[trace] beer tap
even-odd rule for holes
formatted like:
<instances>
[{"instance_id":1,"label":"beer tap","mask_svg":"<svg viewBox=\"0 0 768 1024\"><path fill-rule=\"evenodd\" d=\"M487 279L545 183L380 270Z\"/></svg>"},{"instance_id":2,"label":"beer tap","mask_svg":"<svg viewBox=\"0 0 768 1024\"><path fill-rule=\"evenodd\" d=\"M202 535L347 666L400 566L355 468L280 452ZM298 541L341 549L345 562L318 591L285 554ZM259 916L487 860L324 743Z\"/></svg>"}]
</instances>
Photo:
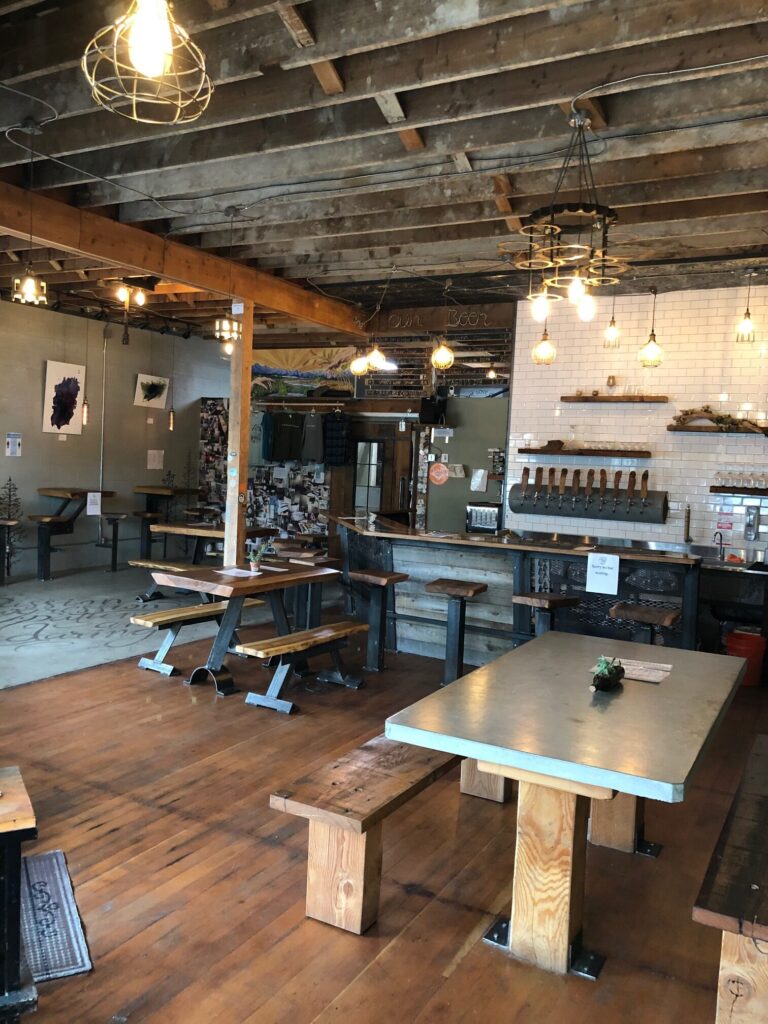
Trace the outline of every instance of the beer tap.
<instances>
[{"instance_id":1,"label":"beer tap","mask_svg":"<svg viewBox=\"0 0 768 1024\"><path fill-rule=\"evenodd\" d=\"M591 503L595 476L595 469L590 469L587 474L587 477L585 493L585 510L588 510L590 503Z\"/></svg>"},{"instance_id":2,"label":"beer tap","mask_svg":"<svg viewBox=\"0 0 768 1024\"><path fill-rule=\"evenodd\" d=\"M522 471L521 484L521 501L525 502L527 495L528 486L529 482L530 470L528 466L525 466Z\"/></svg>"},{"instance_id":3,"label":"beer tap","mask_svg":"<svg viewBox=\"0 0 768 1024\"><path fill-rule=\"evenodd\" d=\"M572 509L575 512L576 503L580 489L580 469L575 469L573 473L571 493L572 497L571 501Z\"/></svg>"},{"instance_id":4,"label":"beer tap","mask_svg":"<svg viewBox=\"0 0 768 1024\"><path fill-rule=\"evenodd\" d=\"M554 467L550 467L548 471L548 475L547 492L545 506L549 506L554 489L556 471Z\"/></svg>"},{"instance_id":5,"label":"beer tap","mask_svg":"<svg viewBox=\"0 0 768 1024\"><path fill-rule=\"evenodd\" d=\"M613 512L615 515L619 496L619 491L622 475L622 471L620 470L615 472L614 478L613 501Z\"/></svg>"},{"instance_id":6,"label":"beer tap","mask_svg":"<svg viewBox=\"0 0 768 1024\"><path fill-rule=\"evenodd\" d=\"M629 473L627 493L627 514L629 514L634 499L636 479L636 473L634 470Z\"/></svg>"},{"instance_id":7,"label":"beer tap","mask_svg":"<svg viewBox=\"0 0 768 1024\"><path fill-rule=\"evenodd\" d=\"M641 512L644 511L648 504L648 491L649 471L645 470L642 474L640 488L640 494L642 507Z\"/></svg>"},{"instance_id":8,"label":"beer tap","mask_svg":"<svg viewBox=\"0 0 768 1024\"><path fill-rule=\"evenodd\" d=\"M534 492L533 505L536 506L542 489L543 479L543 467L537 467L535 473Z\"/></svg>"},{"instance_id":9,"label":"beer tap","mask_svg":"<svg viewBox=\"0 0 768 1024\"><path fill-rule=\"evenodd\" d=\"M602 512L605 502L605 496L607 488L608 475L606 469L601 469L600 473L599 492L600 502L599 507L599 511Z\"/></svg>"},{"instance_id":10,"label":"beer tap","mask_svg":"<svg viewBox=\"0 0 768 1024\"><path fill-rule=\"evenodd\" d=\"M563 501L566 487L567 475L567 469L562 469L560 474L559 483L559 493L558 508L562 509Z\"/></svg>"}]
</instances>

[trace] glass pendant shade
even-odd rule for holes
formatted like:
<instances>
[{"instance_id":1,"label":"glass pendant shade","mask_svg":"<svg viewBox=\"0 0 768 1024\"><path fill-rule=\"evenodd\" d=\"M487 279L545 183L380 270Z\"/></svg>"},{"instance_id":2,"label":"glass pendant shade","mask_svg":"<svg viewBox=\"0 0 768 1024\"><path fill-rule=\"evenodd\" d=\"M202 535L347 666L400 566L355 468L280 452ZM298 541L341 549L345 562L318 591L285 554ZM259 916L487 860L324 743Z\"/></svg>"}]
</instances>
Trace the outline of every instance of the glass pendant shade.
<instances>
[{"instance_id":1,"label":"glass pendant shade","mask_svg":"<svg viewBox=\"0 0 768 1024\"><path fill-rule=\"evenodd\" d=\"M654 329L652 330L647 343L643 346L638 354L638 358L642 366L649 368L658 367L663 362L664 356L664 350L657 342Z\"/></svg>"},{"instance_id":2,"label":"glass pendant shade","mask_svg":"<svg viewBox=\"0 0 768 1024\"><path fill-rule=\"evenodd\" d=\"M230 343L235 342L242 338L242 325L239 321L229 318L220 318L215 321L214 330L215 337L221 341Z\"/></svg>"},{"instance_id":3,"label":"glass pendant shade","mask_svg":"<svg viewBox=\"0 0 768 1024\"><path fill-rule=\"evenodd\" d=\"M547 365L552 364L555 360L557 352L556 348L551 341L548 333L546 327L539 342L534 347L531 353L531 357L534 363L538 365Z\"/></svg>"},{"instance_id":4,"label":"glass pendant shade","mask_svg":"<svg viewBox=\"0 0 768 1024\"><path fill-rule=\"evenodd\" d=\"M353 359L350 364L350 371L353 376L360 377L365 376L369 371L369 364L367 356L363 355Z\"/></svg>"},{"instance_id":5,"label":"glass pendant shade","mask_svg":"<svg viewBox=\"0 0 768 1024\"><path fill-rule=\"evenodd\" d=\"M95 101L107 110L141 123L178 124L196 120L207 109L214 87L207 73L203 53L176 21L167 0L133 0L127 11L112 24L100 29L87 45L81 64Z\"/></svg>"},{"instance_id":6,"label":"glass pendant shade","mask_svg":"<svg viewBox=\"0 0 768 1024\"><path fill-rule=\"evenodd\" d=\"M31 268L27 267L23 276L13 280L12 300L24 304L47 305L47 288L46 283L32 272Z\"/></svg>"},{"instance_id":7,"label":"glass pendant shade","mask_svg":"<svg viewBox=\"0 0 768 1024\"><path fill-rule=\"evenodd\" d=\"M446 343L443 339L438 346L431 352L431 364L433 368L440 371L444 371L450 369L454 363L454 352Z\"/></svg>"},{"instance_id":8,"label":"glass pendant shade","mask_svg":"<svg viewBox=\"0 0 768 1024\"><path fill-rule=\"evenodd\" d=\"M596 302L593 296L586 291L577 307L577 312L580 320L584 322L591 322L594 318L596 314L597 308Z\"/></svg>"},{"instance_id":9,"label":"glass pendant shade","mask_svg":"<svg viewBox=\"0 0 768 1024\"><path fill-rule=\"evenodd\" d=\"M736 342L742 344L752 344L755 340L755 332L754 323L751 317L750 310L746 309L743 320L738 324Z\"/></svg>"},{"instance_id":10,"label":"glass pendant shade","mask_svg":"<svg viewBox=\"0 0 768 1024\"><path fill-rule=\"evenodd\" d=\"M604 331L604 338L603 347L607 349L615 349L620 347L620 331L616 324L614 316L612 316L609 324Z\"/></svg>"}]
</instances>

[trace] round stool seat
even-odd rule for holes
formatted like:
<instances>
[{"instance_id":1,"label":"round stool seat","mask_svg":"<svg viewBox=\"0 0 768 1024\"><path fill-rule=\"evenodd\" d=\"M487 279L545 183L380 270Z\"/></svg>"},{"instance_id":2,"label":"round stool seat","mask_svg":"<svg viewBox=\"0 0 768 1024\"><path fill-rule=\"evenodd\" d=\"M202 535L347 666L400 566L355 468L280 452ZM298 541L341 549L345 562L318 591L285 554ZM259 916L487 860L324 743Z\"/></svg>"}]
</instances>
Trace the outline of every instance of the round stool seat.
<instances>
[{"instance_id":1,"label":"round stool seat","mask_svg":"<svg viewBox=\"0 0 768 1024\"><path fill-rule=\"evenodd\" d=\"M372 586L384 587L408 580L410 578L408 574L397 572L391 572L373 569L366 570L354 570L349 572L349 578L354 581Z\"/></svg>"},{"instance_id":2,"label":"round stool seat","mask_svg":"<svg viewBox=\"0 0 768 1024\"><path fill-rule=\"evenodd\" d=\"M120 521L125 519L128 517L128 513L114 513L104 512L106 513L101 513L100 517L108 522L115 521Z\"/></svg>"},{"instance_id":3,"label":"round stool seat","mask_svg":"<svg viewBox=\"0 0 768 1024\"><path fill-rule=\"evenodd\" d=\"M142 519L152 521L159 521L162 517L160 513L153 512L149 512L142 510L137 510L132 513L133 516Z\"/></svg>"},{"instance_id":4,"label":"round stool seat","mask_svg":"<svg viewBox=\"0 0 768 1024\"><path fill-rule=\"evenodd\" d=\"M676 624L682 618L680 609L656 608L624 602L619 602L609 609L609 616L613 619L618 619L658 627L670 627Z\"/></svg>"},{"instance_id":5,"label":"round stool seat","mask_svg":"<svg viewBox=\"0 0 768 1024\"><path fill-rule=\"evenodd\" d=\"M488 590L487 584L471 581L466 581L446 579L438 579L426 584L425 589L427 592L441 594L451 597L466 598L471 598Z\"/></svg>"},{"instance_id":6,"label":"round stool seat","mask_svg":"<svg viewBox=\"0 0 768 1024\"><path fill-rule=\"evenodd\" d=\"M4 527L13 528L20 524L20 520L3 518L4 519L0 519L0 527Z\"/></svg>"}]
</instances>

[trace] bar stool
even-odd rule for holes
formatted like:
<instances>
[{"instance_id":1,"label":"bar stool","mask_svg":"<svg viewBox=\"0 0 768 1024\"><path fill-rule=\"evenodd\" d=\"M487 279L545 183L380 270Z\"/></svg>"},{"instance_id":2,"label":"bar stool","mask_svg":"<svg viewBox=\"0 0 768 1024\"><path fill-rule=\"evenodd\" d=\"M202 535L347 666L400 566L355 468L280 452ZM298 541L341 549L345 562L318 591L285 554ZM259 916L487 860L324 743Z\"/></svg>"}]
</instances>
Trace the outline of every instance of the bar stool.
<instances>
[{"instance_id":1,"label":"bar stool","mask_svg":"<svg viewBox=\"0 0 768 1024\"><path fill-rule=\"evenodd\" d=\"M119 523L127 518L127 513L104 513L101 517L111 528L111 535L109 545L111 549L111 564L110 571L113 573L117 572L118 554L118 545Z\"/></svg>"},{"instance_id":2,"label":"bar stool","mask_svg":"<svg viewBox=\"0 0 768 1024\"><path fill-rule=\"evenodd\" d=\"M443 685L449 684L464 674L463 663L466 605L466 600L487 591L487 584L477 582L446 579L438 579L427 584L425 588L426 592L446 595L449 599L447 612L446 635L446 651Z\"/></svg>"},{"instance_id":3,"label":"bar stool","mask_svg":"<svg viewBox=\"0 0 768 1024\"><path fill-rule=\"evenodd\" d=\"M559 609L578 606L581 600L577 597L545 592L538 593L530 592L524 592L513 596L512 600L514 604L530 607L534 610L534 633L537 637L555 629L555 615Z\"/></svg>"},{"instance_id":4,"label":"bar stool","mask_svg":"<svg viewBox=\"0 0 768 1024\"><path fill-rule=\"evenodd\" d=\"M642 642L646 642L652 645L656 642L658 628L674 626L682 618L680 609L657 608L625 602L617 602L609 611L610 618L640 625L642 627L639 633L643 638Z\"/></svg>"},{"instance_id":5,"label":"bar stool","mask_svg":"<svg viewBox=\"0 0 768 1024\"><path fill-rule=\"evenodd\" d=\"M8 552L12 530L20 525L19 519L8 519L4 518L0 520L0 586L4 585L6 581L6 575Z\"/></svg>"},{"instance_id":6,"label":"bar stool","mask_svg":"<svg viewBox=\"0 0 768 1024\"><path fill-rule=\"evenodd\" d=\"M133 513L134 516L140 520L140 559L151 559L152 555L152 545L153 539L150 530L151 523L160 521L162 517L160 513L140 510Z\"/></svg>"},{"instance_id":7,"label":"bar stool","mask_svg":"<svg viewBox=\"0 0 768 1024\"><path fill-rule=\"evenodd\" d=\"M365 670L378 672L384 670L384 655L386 639L387 617L387 607L392 593L392 604L394 610L394 585L409 579L409 574L373 569L349 571L348 576L350 581L362 584L367 588L368 612L368 637Z\"/></svg>"}]
</instances>

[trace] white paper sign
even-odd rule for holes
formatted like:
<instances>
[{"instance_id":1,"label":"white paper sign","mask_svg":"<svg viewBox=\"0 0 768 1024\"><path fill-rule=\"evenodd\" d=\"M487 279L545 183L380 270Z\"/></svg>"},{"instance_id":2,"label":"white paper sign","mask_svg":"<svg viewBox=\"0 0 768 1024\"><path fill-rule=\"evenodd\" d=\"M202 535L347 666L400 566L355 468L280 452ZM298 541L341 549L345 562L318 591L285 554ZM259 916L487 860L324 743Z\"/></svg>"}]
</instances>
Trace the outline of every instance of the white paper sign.
<instances>
[{"instance_id":1,"label":"white paper sign","mask_svg":"<svg viewBox=\"0 0 768 1024\"><path fill-rule=\"evenodd\" d=\"M164 467L164 450L147 450L147 470L162 470Z\"/></svg>"},{"instance_id":2,"label":"white paper sign","mask_svg":"<svg viewBox=\"0 0 768 1024\"><path fill-rule=\"evenodd\" d=\"M6 456L11 457L21 457L22 453L22 437L21 433L13 432L6 433Z\"/></svg>"},{"instance_id":3,"label":"white paper sign","mask_svg":"<svg viewBox=\"0 0 768 1024\"><path fill-rule=\"evenodd\" d=\"M87 497L86 514L89 516L100 516L102 509L102 496L100 492L88 492Z\"/></svg>"},{"instance_id":4,"label":"white paper sign","mask_svg":"<svg viewBox=\"0 0 768 1024\"><path fill-rule=\"evenodd\" d=\"M616 595L618 591L620 557L617 555L594 552L588 555L586 587L587 592L611 595Z\"/></svg>"},{"instance_id":5,"label":"white paper sign","mask_svg":"<svg viewBox=\"0 0 768 1024\"><path fill-rule=\"evenodd\" d=\"M488 471L484 469L473 469L472 471L470 489L473 492L479 492L483 493L487 491L488 475Z\"/></svg>"}]
</instances>

